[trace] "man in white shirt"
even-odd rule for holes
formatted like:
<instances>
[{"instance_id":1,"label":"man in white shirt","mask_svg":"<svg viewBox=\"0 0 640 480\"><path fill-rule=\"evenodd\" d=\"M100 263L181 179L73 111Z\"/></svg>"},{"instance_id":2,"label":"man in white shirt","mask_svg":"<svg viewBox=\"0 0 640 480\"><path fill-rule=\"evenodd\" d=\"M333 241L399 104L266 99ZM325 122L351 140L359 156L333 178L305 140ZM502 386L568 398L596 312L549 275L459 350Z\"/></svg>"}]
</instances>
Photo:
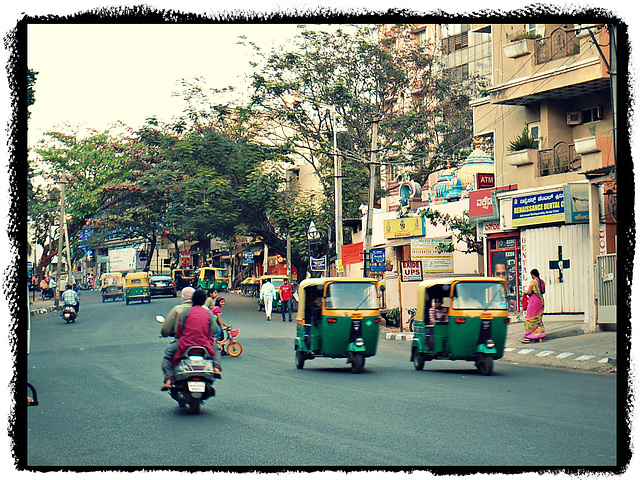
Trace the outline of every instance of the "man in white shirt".
<instances>
[{"instance_id":1,"label":"man in white shirt","mask_svg":"<svg viewBox=\"0 0 640 480\"><path fill-rule=\"evenodd\" d=\"M270 321L271 313L272 311L273 301L276 295L276 291L274 286L271 282L269 278L266 278L261 288L260 293L260 301L264 303L266 316L268 321Z\"/></svg>"}]
</instances>

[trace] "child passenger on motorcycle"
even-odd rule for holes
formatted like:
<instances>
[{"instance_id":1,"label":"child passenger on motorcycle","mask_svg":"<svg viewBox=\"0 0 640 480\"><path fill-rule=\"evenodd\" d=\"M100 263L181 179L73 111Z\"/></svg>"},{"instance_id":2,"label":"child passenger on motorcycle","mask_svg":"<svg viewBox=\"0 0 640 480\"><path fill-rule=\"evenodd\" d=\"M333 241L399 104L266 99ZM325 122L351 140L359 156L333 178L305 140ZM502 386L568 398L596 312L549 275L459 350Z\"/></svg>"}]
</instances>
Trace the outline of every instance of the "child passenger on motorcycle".
<instances>
[{"instance_id":1,"label":"child passenger on motorcycle","mask_svg":"<svg viewBox=\"0 0 640 480\"><path fill-rule=\"evenodd\" d=\"M175 329L176 337L178 340L178 347L172 362L173 366L177 365L181 357L188 347L195 346L204 346L213 360L215 374L221 375L221 370L220 353L214 337L219 327L218 326L215 318L210 311L203 306L205 302L207 295L204 290L198 289L193 294L191 307L187 307L182 311L181 318L178 322ZM171 389L173 378L172 372L166 372L165 376L166 378L162 390Z\"/></svg>"}]
</instances>

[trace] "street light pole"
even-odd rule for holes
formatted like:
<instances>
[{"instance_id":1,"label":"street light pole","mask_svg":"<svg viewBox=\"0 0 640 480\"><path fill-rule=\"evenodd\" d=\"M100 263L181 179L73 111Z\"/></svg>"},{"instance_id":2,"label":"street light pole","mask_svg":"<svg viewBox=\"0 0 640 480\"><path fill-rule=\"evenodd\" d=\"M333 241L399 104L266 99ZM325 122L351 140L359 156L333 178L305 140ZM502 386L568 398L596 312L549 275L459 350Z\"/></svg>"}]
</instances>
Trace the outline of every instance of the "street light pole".
<instances>
[{"instance_id":1,"label":"street light pole","mask_svg":"<svg viewBox=\"0 0 640 480\"><path fill-rule=\"evenodd\" d=\"M58 235L59 236L57 257L55 303L55 307L58 308L60 304L61 266L63 255L64 223L66 219L65 208L65 186L67 182L63 175L58 182L60 186L60 211Z\"/></svg>"}]
</instances>

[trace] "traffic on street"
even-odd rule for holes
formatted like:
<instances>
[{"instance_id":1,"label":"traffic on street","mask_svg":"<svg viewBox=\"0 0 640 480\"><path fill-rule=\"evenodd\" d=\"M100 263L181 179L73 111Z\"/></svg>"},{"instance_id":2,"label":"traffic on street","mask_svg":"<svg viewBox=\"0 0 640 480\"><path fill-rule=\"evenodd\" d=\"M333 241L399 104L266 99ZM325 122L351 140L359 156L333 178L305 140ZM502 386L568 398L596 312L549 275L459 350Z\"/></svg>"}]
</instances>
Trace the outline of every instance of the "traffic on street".
<instances>
[{"instance_id":1,"label":"traffic on street","mask_svg":"<svg viewBox=\"0 0 640 480\"><path fill-rule=\"evenodd\" d=\"M492 376L479 375L472 362L431 361L419 372L410 361L409 342L380 341L377 354L368 359L361 374L355 375L343 359L317 358L296 369L294 349L296 322L266 321L254 298L224 293L226 304L221 315L240 331L244 353L236 358L224 356L222 379L215 382L216 396L206 400L197 416L178 406L160 387L162 383L161 357L169 339L161 338L155 315L165 315L180 299L154 297L150 303L102 302L99 291L81 292L82 309L75 323L66 324L56 311L33 318L27 380L38 389L39 405L28 409L27 436L28 467L33 470L80 467L98 470L123 467L230 469L262 468L295 469L354 467L410 467L430 469L442 467L512 467L535 470L550 466L573 468L617 465L617 396L615 376L526 366L497 361Z\"/></svg>"}]
</instances>

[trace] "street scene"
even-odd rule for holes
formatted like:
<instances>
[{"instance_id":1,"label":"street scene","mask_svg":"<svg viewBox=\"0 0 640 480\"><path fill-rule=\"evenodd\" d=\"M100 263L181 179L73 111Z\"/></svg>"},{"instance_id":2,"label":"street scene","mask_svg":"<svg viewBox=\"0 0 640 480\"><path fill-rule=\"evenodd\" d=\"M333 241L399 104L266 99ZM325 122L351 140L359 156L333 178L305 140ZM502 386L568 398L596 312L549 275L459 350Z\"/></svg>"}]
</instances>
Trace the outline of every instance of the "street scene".
<instances>
[{"instance_id":1,"label":"street scene","mask_svg":"<svg viewBox=\"0 0 640 480\"><path fill-rule=\"evenodd\" d=\"M250 472L421 470L439 473L625 472L631 460L628 410L629 301L631 273L632 215L618 215L617 186L633 192L626 106L617 98L626 96L626 23L604 11L579 19L560 14L487 23L392 23L241 23L189 22L135 24L125 11L111 24L88 12L75 24L29 18L18 27L28 35L25 114L29 127L24 260L20 276L26 314L19 325L20 390L27 388L25 425L14 453L19 471L148 469ZM62 92L105 103L60 110ZM141 61L117 52L145 50L151 39L155 46ZM112 62L128 74L126 82L104 67ZM110 87L85 90L94 75ZM63 51L87 62L65 65Z\"/></svg>"}]
</instances>

